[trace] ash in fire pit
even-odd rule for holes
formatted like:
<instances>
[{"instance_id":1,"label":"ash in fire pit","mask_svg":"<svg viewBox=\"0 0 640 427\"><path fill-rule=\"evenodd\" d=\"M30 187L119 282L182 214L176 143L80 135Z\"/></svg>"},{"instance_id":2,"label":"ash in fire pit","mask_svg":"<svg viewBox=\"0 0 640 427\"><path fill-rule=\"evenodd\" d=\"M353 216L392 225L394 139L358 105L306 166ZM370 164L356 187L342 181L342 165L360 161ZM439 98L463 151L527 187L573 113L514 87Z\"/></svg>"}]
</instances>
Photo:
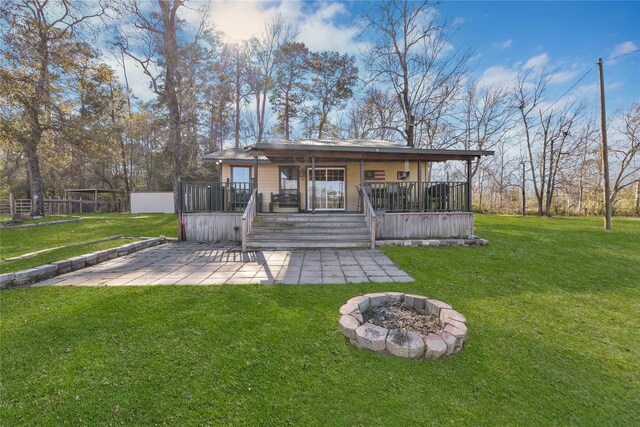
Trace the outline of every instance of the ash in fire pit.
<instances>
[{"instance_id":1,"label":"ash in fire pit","mask_svg":"<svg viewBox=\"0 0 640 427\"><path fill-rule=\"evenodd\" d=\"M392 302L389 304L381 306L371 307L363 313L364 322L384 327L389 330L397 329L402 332L416 331L426 336L430 333L435 333L442 330L442 325L439 318L430 314L422 314L418 312L413 308L407 306L402 302Z\"/></svg>"},{"instance_id":2,"label":"ash in fire pit","mask_svg":"<svg viewBox=\"0 0 640 427\"><path fill-rule=\"evenodd\" d=\"M467 335L466 318L446 303L423 296L393 292L362 295L351 299L340 309L340 328L344 335L357 347L390 354L400 357L433 359L452 354L461 350Z\"/></svg>"}]
</instances>

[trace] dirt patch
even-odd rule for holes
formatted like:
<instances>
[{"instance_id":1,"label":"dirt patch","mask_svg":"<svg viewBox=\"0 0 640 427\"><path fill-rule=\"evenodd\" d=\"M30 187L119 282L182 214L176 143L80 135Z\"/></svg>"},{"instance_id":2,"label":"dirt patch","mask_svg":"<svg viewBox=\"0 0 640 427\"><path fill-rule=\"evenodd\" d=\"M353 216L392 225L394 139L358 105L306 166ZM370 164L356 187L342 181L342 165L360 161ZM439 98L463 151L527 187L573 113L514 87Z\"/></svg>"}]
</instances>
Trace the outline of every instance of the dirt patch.
<instances>
[{"instance_id":1,"label":"dirt patch","mask_svg":"<svg viewBox=\"0 0 640 427\"><path fill-rule=\"evenodd\" d=\"M442 331L442 325L439 318L429 314L421 314L411 307L407 307L403 302L394 302L389 304L370 308L363 313L364 321L376 325L381 326L389 330L396 329L403 333L411 331L416 331L425 337L431 333L436 333Z\"/></svg>"}]
</instances>

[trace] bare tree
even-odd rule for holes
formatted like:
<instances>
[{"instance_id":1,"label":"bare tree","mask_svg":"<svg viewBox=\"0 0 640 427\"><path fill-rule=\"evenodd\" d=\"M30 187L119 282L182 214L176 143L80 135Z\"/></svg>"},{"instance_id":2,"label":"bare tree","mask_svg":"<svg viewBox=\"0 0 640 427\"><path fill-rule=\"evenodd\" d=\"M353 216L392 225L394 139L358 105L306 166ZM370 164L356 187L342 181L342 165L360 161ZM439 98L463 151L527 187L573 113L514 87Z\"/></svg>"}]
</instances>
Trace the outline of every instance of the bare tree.
<instances>
[{"instance_id":1,"label":"bare tree","mask_svg":"<svg viewBox=\"0 0 640 427\"><path fill-rule=\"evenodd\" d=\"M636 103L631 106L629 110L623 114L621 120L622 124L617 129L621 137L610 146L609 150L616 162L615 167L616 172L611 195L611 205L613 206L620 193L624 189L640 182L640 103ZM638 189L636 188L635 204L634 210L637 215L638 209Z\"/></svg>"},{"instance_id":2,"label":"bare tree","mask_svg":"<svg viewBox=\"0 0 640 427\"><path fill-rule=\"evenodd\" d=\"M470 55L469 51L454 48L450 41L451 27L448 22L438 22L436 11L436 5L426 0L416 2L405 0L385 0L373 12L365 16L366 26L365 33L369 34L373 40L373 44L366 57L366 61L372 80L386 84L395 92L400 108L402 120L390 128L400 134L409 146L426 146L431 147L435 145L445 113L451 104L464 76ZM416 129L417 125L422 128L419 133Z\"/></svg>"},{"instance_id":3,"label":"bare tree","mask_svg":"<svg viewBox=\"0 0 640 427\"><path fill-rule=\"evenodd\" d=\"M462 99L462 110L460 116L463 122L457 125L461 128L455 138L464 149L471 150L489 150L506 141L515 124L513 118L515 112L510 99L511 95L506 87L486 86L480 87L477 82L471 82L467 86ZM479 159L472 170L473 177L482 163Z\"/></svg>"},{"instance_id":4,"label":"bare tree","mask_svg":"<svg viewBox=\"0 0 640 427\"><path fill-rule=\"evenodd\" d=\"M531 70L519 74L516 85L514 89L514 96L519 109L525 136L525 140L535 196L538 202L538 215L542 217L543 211L543 205L542 200L544 196L545 174L544 166L542 172L543 176L540 182L538 181L537 164L535 156L536 133L532 126L535 122L536 113L542 100L542 96L546 90L549 78L547 73L540 73L532 82L528 81L532 71ZM542 153L543 158L546 157L546 153Z\"/></svg>"}]
</instances>

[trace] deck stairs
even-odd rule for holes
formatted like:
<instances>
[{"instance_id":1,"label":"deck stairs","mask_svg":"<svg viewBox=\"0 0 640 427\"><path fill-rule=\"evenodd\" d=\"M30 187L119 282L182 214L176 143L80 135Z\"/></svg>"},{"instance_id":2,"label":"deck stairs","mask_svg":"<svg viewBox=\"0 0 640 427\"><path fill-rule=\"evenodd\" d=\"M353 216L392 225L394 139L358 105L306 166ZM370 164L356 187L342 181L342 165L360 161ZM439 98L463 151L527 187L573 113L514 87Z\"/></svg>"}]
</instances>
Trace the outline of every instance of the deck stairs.
<instances>
[{"instance_id":1,"label":"deck stairs","mask_svg":"<svg viewBox=\"0 0 640 427\"><path fill-rule=\"evenodd\" d=\"M247 238L247 248L252 249L276 249L281 250L303 248L307 249L320 248L369 248L371 244L370 237L370 232L363 214L331 213L318 213L314 214L298 213L284 213L266 214L262 213L255 216L252 226Z\"/></svg>"}]
</instances>

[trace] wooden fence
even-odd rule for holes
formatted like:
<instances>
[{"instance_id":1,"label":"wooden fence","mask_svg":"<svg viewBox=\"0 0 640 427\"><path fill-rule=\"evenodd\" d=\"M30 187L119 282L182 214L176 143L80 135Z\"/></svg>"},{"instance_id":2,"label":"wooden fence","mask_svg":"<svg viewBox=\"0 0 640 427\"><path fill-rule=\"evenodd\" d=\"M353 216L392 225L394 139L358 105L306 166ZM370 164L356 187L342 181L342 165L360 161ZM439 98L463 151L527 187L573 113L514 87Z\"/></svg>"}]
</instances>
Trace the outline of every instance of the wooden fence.
<instances>
[{"instance_id":1,"label":"wooden fence","mask_svg":"<svg viewBox=\"0 0 640 427\"><path fill-rule=\"evenodd\" d=\"M86 200L48 199L44 199L44 209L45 215L81 214L86 213L97 213L122 212L122 204L120 201ZM13 203L9 200L0 200L0 216L28 215L32 212L32 199L15 199ZM14 205L12 213L12 204Z\"/></svg>"}]
</instances>

